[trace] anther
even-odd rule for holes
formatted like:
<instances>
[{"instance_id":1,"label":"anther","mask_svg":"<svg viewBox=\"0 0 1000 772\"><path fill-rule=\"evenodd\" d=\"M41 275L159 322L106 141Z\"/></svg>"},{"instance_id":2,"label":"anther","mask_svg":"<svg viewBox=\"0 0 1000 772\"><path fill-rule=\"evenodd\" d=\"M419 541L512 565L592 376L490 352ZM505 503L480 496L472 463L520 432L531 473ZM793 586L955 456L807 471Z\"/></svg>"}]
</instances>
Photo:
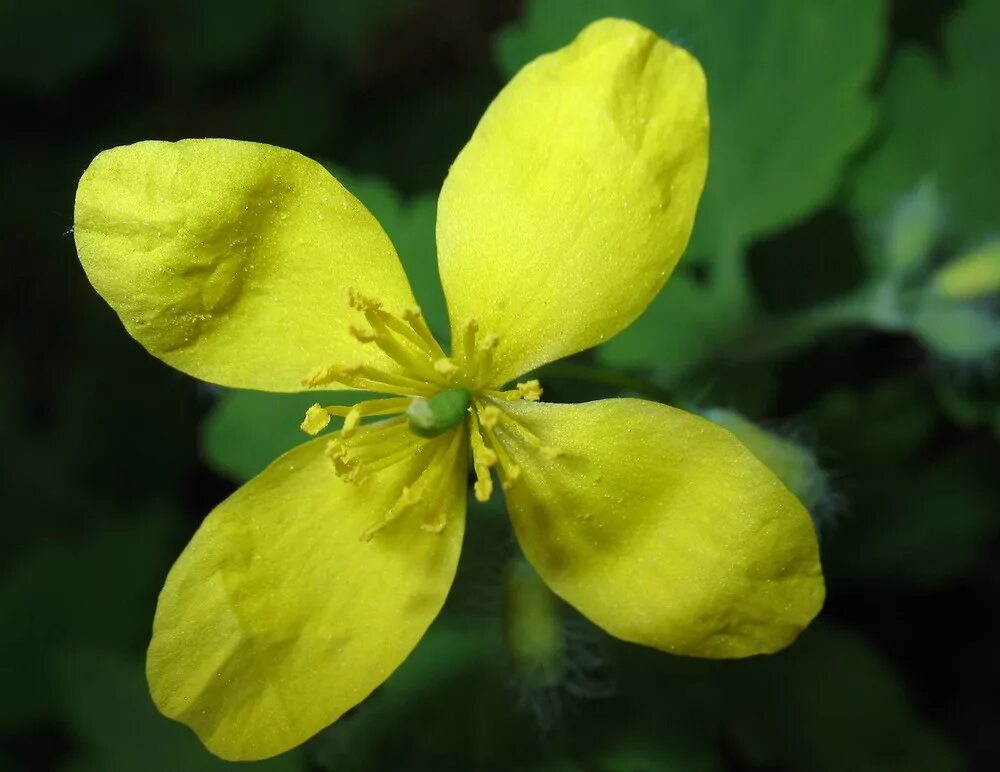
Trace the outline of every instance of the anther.
<instances>
[{"instance_id":1,"label":"anther","mask_svg":"<svg viewBox=\"0 0 1000 772\"><path fill-rule=\"evenodd\" d=\"M305 432L311 435L315 435L324 429L329 425L331 418L330 414L318 403L309 407L299 427Z\"/></svg>"},{"instance_id":2,"label":"anther","mask_svg":"<svg viewBox=\"0 0 1000 772\"><path fill-rule=\"evenodd\" d=\"M357 340L362 343L368 343L376 341L376 333L372 330L363 328L353 325L351 325L349 329L351 335Z\"/></svg>"},{"instance_id":3,"label":"anther","mask_svg":"<svg viewBox=\"0 0 1000 772\"><path fill-rule=\"evenodd\" d=\"M484 427L491 430L497 426L501 416L501 410L495 406L491 405L486 407L482 410L480 415L481 421Z\"/></svg>"},{"instance_id":4,"label":"anther","mask_svg":"<svg viewBox=\"0 0 1000 772\"><path fill-rule=\"evenodd\" d=\"M518 383L516 387L519 395L521 399L529 401L537 401L541 398L543 391L537 379L533 379L526 382Z\"/></svg>"},{"instance_id":5,"label":"anther","mask_svg":"<svg viewBox=\"0 0 1000 772\"><path fill-rule=\"evenodd\" d=\"M501 483L501 486L504 491L508 491L512 488L519 478L521 474L521 468L515 464L510 464L505 470L505 476Z\"/></svg>"},{"instance_id":6,"label":"anther","mask_svg":"<svg viewBox=\"0 0 1000 772\"><path fill-rule=\"evenodd\" d=\"M488 476L477 479L474 485L474 494L477 501L484 503L490 500L493 490L493 485L492 478Z\"/></svg>"},{"instance_id":7,"label":"anther","mask_svg":"<svg viewBox=\"0 0 1000 772\"><path fill-rule=\"evenodd\" d=\"M542 456L548 460L555 460L564 456L564 452L560 449L549 446L542 446L538 449Z\"/></svg>"},{"instance_id":8,"label":"anther","mask_svg":"<svg viewBox=\"0 0 1000 772\"><path fill-rule=\"evenodd\" d=\"M460 369L448 358L440 358L435 361L433 365L435 371L444 378L449 378L456 374Z\"/></svg>"},{"instance_id":9,"label":"anther","mask_svg":"<svg viewBox=\"0 0 1000 772\"><path fill-rule=\"evenodd\" d=\"M312 387L327 385L338 380L340 373L340 368L334 365L316 367L312 372L301 381L303 386Z\"/></svg>"},{"instance_id":10,"label":"anther","mask_svg":"<svg viewBox=\"0 0 1000 772\"><path fill-rule=\"evenodd\" d=\"M349 305L353 308L360 311L378 311L381 307L381 303L373 298L365 295L351 288L348 293L349 297Z\"/></svg>"}]
</instances>

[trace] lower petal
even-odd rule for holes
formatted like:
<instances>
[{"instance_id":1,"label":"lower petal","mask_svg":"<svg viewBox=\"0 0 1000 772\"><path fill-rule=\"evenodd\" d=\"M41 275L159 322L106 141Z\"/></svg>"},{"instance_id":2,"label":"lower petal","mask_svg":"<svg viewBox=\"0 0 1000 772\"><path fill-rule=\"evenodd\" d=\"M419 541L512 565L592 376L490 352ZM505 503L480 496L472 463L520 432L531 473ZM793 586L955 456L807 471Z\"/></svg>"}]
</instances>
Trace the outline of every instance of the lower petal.
<instances>
[{"instance_id":1,"label":"lower petal","mask_svg":"<svg viewBox=\"0 0 1000 772\"><path fill-rule=\"evenodd\" d=\"M573 405L515 402L506 407L515 420L506 424L504 442L520 462L520 476L507 492L507 503L523 551L553 590L613 636L672 652L705 657L739 657L775 651L789 644L819 611L825 594L815 533L808 513L777 477L729 432L700 417L656 403L630 398Z\"/></svg>"},{"instance_id":2,"label":"lower petal","mask_svg":"<svg viewBox=\"0 0 1000 772\"><path fill-rule=\"evenodd\" d=\"M160 596L146 669L154 701L163 713L191 726L210 750L226 759L241 760L269 757L297 745L359 703L406 658L442 606L454 576L464 528L465 467L448 470L434 499L449 522L441 534L423 530L421 519L403 515L368 542L360 537L369 527L383 519L424 462L420 455L372 475L359 484L338 479L324 453L326 438L310 441L287 453L212 511L174 566Z\"/></svg>"}]
</instances>

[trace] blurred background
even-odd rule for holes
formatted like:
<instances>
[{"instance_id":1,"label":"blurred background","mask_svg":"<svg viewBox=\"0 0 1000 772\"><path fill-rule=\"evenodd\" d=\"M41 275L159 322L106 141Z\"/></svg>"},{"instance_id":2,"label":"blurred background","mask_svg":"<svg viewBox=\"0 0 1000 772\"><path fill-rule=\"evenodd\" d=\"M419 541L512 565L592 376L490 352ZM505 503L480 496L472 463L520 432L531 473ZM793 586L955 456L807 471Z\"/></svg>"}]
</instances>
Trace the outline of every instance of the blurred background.
<instances>
[{"instance_id":1,"label":"blurred background","mask_svg":"<svg viewBox=\"0 0 1000 772\"><path fill-rule=\"evenodd\" d=\"M781 655L740 662L704 662L673 657L611 641L546 594L519 560L498 500L473 507L460 577L444 613L404 667L357 709L295 752L254 766L267 770L536 770L546 772L1000 770L1000 633L994 620L1000 595L1000 371L1000 221L996 177L1000 164L1000 4L993 0L618 0L4 0L0 5L0 227L3 237L0 425L5 533L0 550L0 770L201 772L231 766L210 756L187 729L158 716L145 691L143 657L159 587L172 561L209 509L302 436L296 427L309 398L229 392L195 382L146 355L89 285L76 259L71 229L75 182L99 150L143 139L215 136L256 140L292 148L324 162L378 217L396 244L432 325L444 329L433 242L436 190L487 104L522 63L569 42L588 21L610 15L633 18L694 52L707 70L713 126L709 179L690 250L661 296L633 327L603 347L539 372L548 398L567 402L634 393L702 412L740 435L807 502L821 533L830 599L820 619Z\"/></svg>"}]
</instances>

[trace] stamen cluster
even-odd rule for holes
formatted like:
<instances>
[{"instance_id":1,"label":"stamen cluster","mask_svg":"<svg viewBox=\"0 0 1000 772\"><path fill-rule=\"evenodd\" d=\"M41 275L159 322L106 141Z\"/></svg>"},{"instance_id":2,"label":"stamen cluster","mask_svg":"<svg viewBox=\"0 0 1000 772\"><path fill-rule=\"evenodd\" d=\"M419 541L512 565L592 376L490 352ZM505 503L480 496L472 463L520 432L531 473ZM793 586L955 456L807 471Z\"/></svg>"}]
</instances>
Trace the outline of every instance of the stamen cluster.
<instances>
[{"instance_id":1,"label":"stamen cluster","mask_svg":"<svg viewBox=\"0 0 1000 772\"><path fill-rule=\"evenodd\" d=\"M303 380L303 385L314 387L337 384L347 388L385 392L401 396L361 401L351 406L316 404L309 408L300 426L305 432L316 435L329 425L332 416L344 417L343 425L327 442L326 453L337 475L350 483L363 484L371 475L409 460L413 467L397 499L383 519L366 528L361 538L368 540L407 511L419 511L424 529L439 533L445 526L443 500L447 493L445 478L469 446L475 474L474 496L485 503L493 493L491 470L496 469L502 488L507 491L521 476L521 467L513 460L509 447L526 444L550 460L562 455L544 443L503 406L513 400L537 401L543 393L537 379L517 384L514 389L502 390L490 387L493 353L501 341L495 333L482 333L475 318L467 321L453 357L447 357L429 329L419 308L410 307L398 315L387 312L380 301L351 290L349 300L351 307L362 313L369 327L351 325L351 335L361 344L374 344L394 363L395 369L358 365L333 364L316 370ZM440 436L426 438L411 431L404 415L413 403L457 387L470 391L469 408ZM361 424L365 417L394 416L376 423Z\"/></svg>"}]
</instances>

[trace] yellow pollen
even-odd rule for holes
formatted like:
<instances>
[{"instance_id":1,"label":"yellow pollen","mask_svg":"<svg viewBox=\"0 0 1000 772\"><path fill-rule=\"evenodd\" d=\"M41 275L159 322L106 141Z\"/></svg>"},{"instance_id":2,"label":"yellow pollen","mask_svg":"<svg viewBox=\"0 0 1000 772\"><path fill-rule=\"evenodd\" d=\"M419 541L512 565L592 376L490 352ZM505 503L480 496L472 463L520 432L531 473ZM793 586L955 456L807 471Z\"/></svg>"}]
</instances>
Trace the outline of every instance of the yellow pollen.
<instances>
[{"instance_id":1,"label":"yellow pollen","mask_svg":"<svg viewBox=\"0 0 1000 772\"><path fill-rule=\"evenodd\" d=\"M543 391L537 379L533 379L526 382L518 383L516 388L520 398L529 401L537 401L541 398Z\"/></svg>"},{"instance_id":2,"label":"yellow pollen","mask_svg":"<svg viewBox=\"0 0 1000 772\"><path fill-rule=\"evenodd\" d=\"M435 361L433 367L436 372L443 377L450 378L459 372L460 368L453 363L449 358L440 358Z\"/></svg>"},{"instance_id":3,"label":"yellow pollen","mask_svg":"<svg viewBox=\"0 0 1000 772\"><path fill-rule=\"evenodd\" d=\"M312 387L327 385L337 380L341 369L334 365L330 365L316 368L307 376L301 382L303 386Z\"/></svg>"},{"instance_id":4,"label":"yellow pollen","mask_svg":"<svg viewBox=\"0 0 1000 772\"><path fill-rule=\"evenodd\" d=\"M353 308L360 311L376 311L382 308L382 303L373 298L365 295L351 288L348 292L349 298L349 305Z\"/></svg>"},{"instance_id":5,"label":"yellow pollen","mask_svg":"<svg viewBox=\"0 0 1000 772\"><path fill-rule=\"evenodd\" d=\"M324 429L330 422L331 418L330 414L317 403L309 407L300 426L303 431L311 435L315 435Z\"/></svg>"},{"instance_id":6,"label":"yellow pollen","mask_svg":"<svg viewBox=\"0 0 1000 772\"><path fill-rule=\"evenodd\" d=\"M493 490L493 482L491 476L487 476L482 478L477 479L474 485L474 493L476 500L483 503L487 502L491 498Z\"/></svg>"},{"instance_id":7,"label":"yellow pollen","mask_svg":"<svg viewBox=\"0 0 1000 772\"><path fill-rule=\"evenodd\" d=\"M376 334L373 330L362 328L351 324L350 331L351 335L357 340L362 343L374 342L376 338Z\"/></svg>"},{"instance_id":8,"label":"yellow pollen","mask_svg":"<svg viewBox=\"0 0 1000 772\"><path fill-rule=\"evenodd\" d=\"M521 467L515 464L511 464L506 470L506 475L501 484L504 491L509 491L514 485L521 475Z\"/></svg>"},{"instance_id":9,"label":"yellow pollen","mask_svg":"<svg viewBox=\"0 0 1000 772\"><path fill-rule=\"evenodd\" d=\"M501 412L498 407L491 405L481 411L481 419L483 426L487 429L492 430L497 426L501 416Z\"/></svg>"}]
</instances>

